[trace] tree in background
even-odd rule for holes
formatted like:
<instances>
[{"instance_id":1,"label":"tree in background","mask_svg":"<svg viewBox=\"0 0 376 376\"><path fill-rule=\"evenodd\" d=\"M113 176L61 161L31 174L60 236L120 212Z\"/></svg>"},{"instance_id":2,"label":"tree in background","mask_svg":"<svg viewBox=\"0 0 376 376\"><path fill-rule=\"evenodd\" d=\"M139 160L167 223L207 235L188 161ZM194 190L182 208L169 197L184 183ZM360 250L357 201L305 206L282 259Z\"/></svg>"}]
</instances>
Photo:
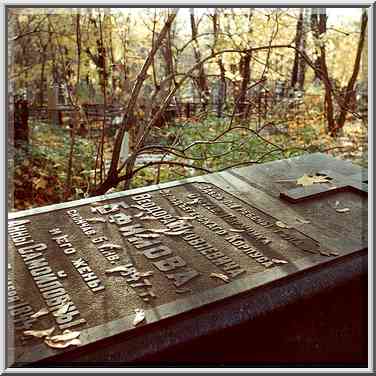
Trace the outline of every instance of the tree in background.
<instances>
[{"instance_id":1,"label":"tree in background","mask_svg":"<svg viewBox=\"0 0 376 376\"><path fill-rule=\"evenodd\" d=\"M300 7L299 13L299 17L297 22L295 39L294 43L295 47L295 53L293 66L292 70L291 81L291 88L297 88L302 91L304 88L305 74L306 64L304 59L301 54L302 52L305 53L306 43L306 37L305 16L304 18L305 9Z\"/></svg>"},{"instance_id":2,"label":"tree in background","mask_svg":"<svg viewBox=\"0 0 376 376\"><path fill-rule=\"evenodd\" d=\"M75 195L77 182L86 180L85 194L98 195L114 188L129 188L148 171L156 171L156 177L149 177L149 182L158 182L173 171L185 176L285 157L300 149L291 145L294 140L281 139L289 129L310 121L312 111L322 116L321 108L323 104L328 133L335 137L350 116L358 116L352 103L366 37L367 16L363 13L359 34L345 36L354 49L347 51L340 39L345 32L328 27L326 11L319 9L214 9L181 11L170 9L152 9L141 14L131 10L121 13L114 10L92 8L77 12L37 13L26 14L19 12L14 14L13 44L15 55L12 77L14 81L14 94L28 92L31 129L41 127L35 120L35 113L42 114L47 109L57 126L54 131L64 137L68 135L64 166L64 200ZM352 71L341 73L344 52L355 57ZM135 162L146 155L158 155L159 160L145 161L141 166ZM79 149L84 147L90 150L85 168ZM195 106L192 87L199 93L201 106ZM124 157L122 148L129 137L130 152ZM43 189L46 178L42 175L37 180L36 186ZM339 86L341 77L347 78L344 89ZM58 94L50 88L58 84ZM89 169L90 177L82 177ZM60 103L62 92L65 99Z\"/></svg>"},{"instance_id":3,"label":"tree in background","mask_svg":"<svg viewBox=\"0 0 376 376\"><path fill-rule=\"evenodd\" d=\"M337 135L342 129L345 124L346 116L349 112L349 104L359 70L360 66L360 61L364 45L366 28L368 19L366 12L362 11L361 22L361 27L356 54L355 60L351 75L346 87L345 92L342 98L337 94L328 70L327 63L325 34L327 30L327 17L324 9L312 9L311 18L311 25L318 53L318 57L314 64L310 63L315 72L315 77L319 79L323 82L325 89L325 104L328 133L332 136ZM340 107L339 114L335 117L334 104L335 99Z\"/></svg>"}]
</instances>

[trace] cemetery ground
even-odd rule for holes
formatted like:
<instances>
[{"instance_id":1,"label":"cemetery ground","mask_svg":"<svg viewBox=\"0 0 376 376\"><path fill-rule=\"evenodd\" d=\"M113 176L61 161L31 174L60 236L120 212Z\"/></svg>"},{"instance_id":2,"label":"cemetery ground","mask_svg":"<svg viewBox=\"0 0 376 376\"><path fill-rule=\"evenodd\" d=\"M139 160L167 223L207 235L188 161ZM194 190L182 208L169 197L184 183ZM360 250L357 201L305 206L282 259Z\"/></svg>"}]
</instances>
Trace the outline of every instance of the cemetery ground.
<instances>
[{"instance_id":1,"label":"cemetery ground","mask_svg":"<svg viewBox=\"0 0 376 376\"><path fill-rule=\"evenodd\" d=\"M252 165L317 152L324 152L367 168L368 54L367 11L355 8L348 17L342 17L340 12L323 8L273 8L158 9L130 10L85 8L81 11L46 13L41 8L30 13L22 8L9 11L8 24L10 40L8 141L9 195L9 210L15 211L145 186L248 165Z\"/></svg>"},{"instance_id":2,"label":"cemetery ground","mask_svg":"<svg viewBox=\"0 0 376 376\"><path fill-rule=\"evenodd\" d=\"M241 166L248 161L260 163L321 151L342 159L348 159L360 166L367 167L367 129L365 123L350 116L340 137L330 137L325 130L325 120L321 112L314 113L309 116L295 115L282 119L268 119L261 128L250 119L233 124L233 131L224 134L221 139L224 143L203 144L190 148L188 156L193 157L193 167L163 165L155 165L141 169L132 181L131 188L136 188L207 173L194 167L202 168L212 172L222 170L229 166L237 165ZM100 121L92 122L90 131L84 135L77 134L73 151L72 180L72 189L67 193L66 186L71 135L69 125L56 126L43 122L34 120L30 122L31 129L29 149L15 149L14 158L14 177L12 182L14 187L14 211L20 210L88 197L90 188L94 181L96 146L100 141ZM184 119L178 119L162 128L157 128L152 136L154 142L166 145L170 140L182 150L198 140L209 141L227 129L230 120L225 118L192 116ZM105 134L105 147L104 158L107 168L110 159L116 128L112 127ZM153 159L153 155L147 154L138 159L137 166L143 166ZM121 184L109 192L125 190ZM178 157L172 157L175 162L185 161ZM230 146L226 152L226 141ZM159 160L162 155L154 155Z\"/></svg>"}]
</instances>

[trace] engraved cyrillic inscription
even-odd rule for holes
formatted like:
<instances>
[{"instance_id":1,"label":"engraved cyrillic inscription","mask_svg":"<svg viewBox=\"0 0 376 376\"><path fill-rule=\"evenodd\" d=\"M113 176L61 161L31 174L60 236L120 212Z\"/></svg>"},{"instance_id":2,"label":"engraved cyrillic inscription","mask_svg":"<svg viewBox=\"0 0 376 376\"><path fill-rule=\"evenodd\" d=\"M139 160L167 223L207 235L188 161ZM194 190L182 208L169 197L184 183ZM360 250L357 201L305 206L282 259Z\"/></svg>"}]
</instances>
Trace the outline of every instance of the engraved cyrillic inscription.
<instances>
[{"instance_id":1,"label":"engraved cyrillic inscription","mask_svg":"<svg viewBox=\"0 0 376 376\"><path fill-rule=\"evenodd\" d=\"M87 286L91 289L92 292L96 292L104 290L104 287L101 281L97 276L92 270L91 268L85 260L81 258L73 260L72 259L72 263L85 282Z\"/></svg>"},{"instance_id":2,"label":"engraved cyrillic inscription","mask_svg":"<svg viewBox=\"0 0 376 376\"><path fill-rule=\"evenodd\" d=\"M36 321L31 316L43 306L51 313L38 318L38 326L42 321L44 329L56 324L60 331L81 326L85 328L103 324L133 313L135 309L147 309L186 298L212 288L221 288L235 280L273 268L282 268L301 256L301 251L324 254L319 243L302 232L288 226L281 228L274 217L209 183L188 183L177 186L123 197L89 205L84 205L43 214L9 223L9 234L18 265L18 275L24 273L25 280L19 293L16 283L11 278L8 288L9 315L17 328L35 329ZM24 298L33 287L33 298L27 302ZM326 258L334 254L328 251Z\"/></svg>"},{"instance_id":3,"label":"engraved cyrillic inscription","mask_svg":"<svg viewBox=\"0 0 376 376\"><path fill-rule=\"evenodd\" d=\"M60 301L55 299L64 295L64 298L70 300L69 296L50 265L45 255L48 246L44 243L32 241L30 245L24 246L23 242L18 241L18 232L22 230L23 236L30 237L29 229L25 226L32 223L28 220L10 222L8 226L8 231L18 252L22 259L42 297L51 311L58 310ZM86 322L84 318L79 318L80 313L72 301L70 307L64 314L54 318L60 329L66 329ZM22 310L26 312L26 308Z\"/></svg>"}]
</instances>

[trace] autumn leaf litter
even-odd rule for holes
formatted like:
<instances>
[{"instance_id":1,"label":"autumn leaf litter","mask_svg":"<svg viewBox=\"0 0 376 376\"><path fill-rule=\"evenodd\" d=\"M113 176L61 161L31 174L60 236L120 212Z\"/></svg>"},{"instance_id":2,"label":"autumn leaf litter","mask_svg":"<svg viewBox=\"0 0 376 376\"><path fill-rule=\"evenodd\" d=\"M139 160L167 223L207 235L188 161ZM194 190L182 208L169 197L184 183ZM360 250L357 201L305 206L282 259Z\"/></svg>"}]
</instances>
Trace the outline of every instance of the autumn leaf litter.
<instances>
[{"instance_id":1,"label":"autumn leaf litter","mask_svg":"<svg viewBox=\"0 0 376 376\"><path fill-rule=\"evenodd\" d=\"M52 334L55 329L55 327L51 327L51 328L39 330L27 330L23 332L24 335L37 337L38 338L48 337Z\"/></svg>"},{"instance_id":2,"label":"autumn leaf litter","mask_svg":"<svg viewBox=\"0 0 376 376\"><path fill-rule=\"evenodd\" d=\"M22 333L28 336L33 336L37 338L44 338L44 343L52 348L56 348L60 349L65 348L71 346L76 346L81 345L81 341L77 338L80 336L81 332L77 331L71 331L67 329L62 334L51 336L55 329L55 327L52 327L48 329L36 330L27 330Z\"/></svg>"}]
</instances>

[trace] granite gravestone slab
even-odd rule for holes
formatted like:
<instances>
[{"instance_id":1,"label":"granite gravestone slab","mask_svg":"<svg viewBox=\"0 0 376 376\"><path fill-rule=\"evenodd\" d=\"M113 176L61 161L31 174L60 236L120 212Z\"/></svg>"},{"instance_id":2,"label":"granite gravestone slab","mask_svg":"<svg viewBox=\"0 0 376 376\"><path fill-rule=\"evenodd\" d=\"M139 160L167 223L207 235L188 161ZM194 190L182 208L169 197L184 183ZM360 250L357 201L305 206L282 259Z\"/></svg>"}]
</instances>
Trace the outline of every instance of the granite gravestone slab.
<instances>
[{"instance_id":1,"label":"granite gravestone slab","mask_svg":"<svg viewBox=\"0 0 376 376\"><path fill-rule=\"evenodd\" d=\"M9 367L42 364L126 364L205 335L255 319L259 314L342 283L366 272L367 230L367 197L362 190L333 189L331 194L321 195L322 191L330 191L334 184L341 186L365 184L365 172L348 162L340 161L322 154L313 155L238 169L155 186L10 214L8 224L8 357ZM312 175L323 170L336 171L335 182L322 183L320 192L315 196L310 187L306 187L309 198L293 203L287 196L296 194L296 180L304 174ZM25 335L26 330L43 330L55 327L52 335L60 334L67 330L80 332L80 343L59 349L50 346L41 338ZM145 312L144 320L136 324L135 318L140 309ZM35 313L46 308L46 314L35 318Z\"/></svg>"}]
</instances>

